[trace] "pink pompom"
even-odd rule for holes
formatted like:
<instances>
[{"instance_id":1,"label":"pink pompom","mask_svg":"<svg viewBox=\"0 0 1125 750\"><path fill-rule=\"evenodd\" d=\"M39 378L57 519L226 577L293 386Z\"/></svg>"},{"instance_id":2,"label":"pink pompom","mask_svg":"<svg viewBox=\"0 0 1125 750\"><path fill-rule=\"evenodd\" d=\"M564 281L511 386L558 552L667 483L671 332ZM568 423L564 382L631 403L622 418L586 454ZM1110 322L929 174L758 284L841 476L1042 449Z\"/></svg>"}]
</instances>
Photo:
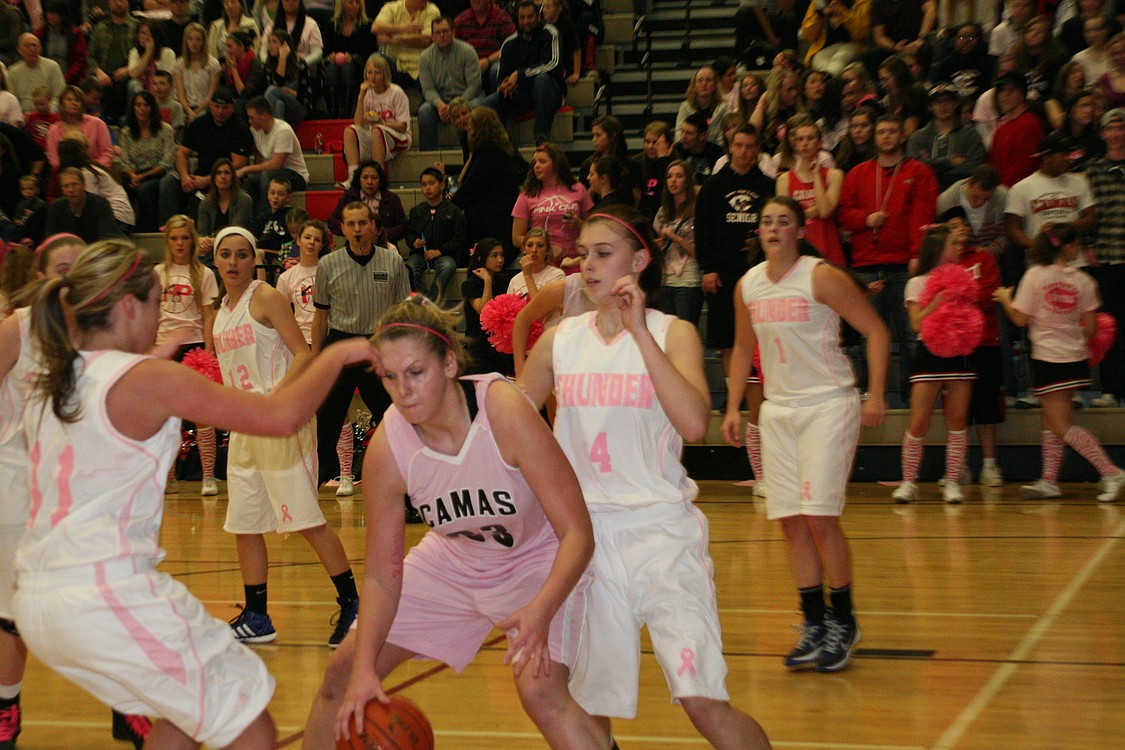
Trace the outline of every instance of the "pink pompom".
<instances>
[{"instance_id":1,"label":"pink pompom","mask_svg":"<svg viewBox=\"0 0 1125 750\"><path fill-rule=\"evenodd\" d=\"M940 357L968 356L979 344L983 333L984 321L981 311L975 304L964 302L944 302L922 321L919 332L923 343L929 351Z\"/></svg>"},{"instance_id":2,"label":"pink pompom","mask_svg":"<svg viewBox=\"0 0 1125 750\"><path fill-rule=\"evenodd\" d=\"M202 348L198 347L187 352L181 361L182 364L187 366L214 382L222 384L221 370L216 356Z\"/></svg>"},{"instance_id":3,"label":"pink pompom","mask_svg":"<svg viewBox=\"0 0 1125 750\"><path fill-rule=\"evenodd\" d=\"M519 295L503 294L492 298L481 310L480 319L482 329L489 333L489 342L496 351L508 354L513 353L512 333L516 316L527 304L527 299ZM534 321L530 328L527 348L528 352L544 331L544 326L541 321Z\"/></svg>"},{"instance_id":4,"label":"pink pompom","mask_svg":"<svg viewBox=\"0 0 1125 750\"><path fill-rule=\"evenodd\" d=\"M1117 326L1115 318L1107 313L1097 313L1096 318L1096 330L1093 336L1087 342L1089 353L1088 364L1093 367L1099 364L1103 359L1116 340Z\"/></svg>"},{"instance_id":5,"label":"pink pompom","mask_svg":"<svg viewBox=\"0 0 1125 750\"><path fill-rule=\"evenodd\" d=\"M923 291L919 299L919 306L927 307L937 293L942 293L943 303L957 302L974 303L979 294L977 282L968 270L956 264L950 263L945 263L933 269L927 276Z\"/></svg>"},{"instance_id":6,"label":"pink pompom","mask_svg":"<svg viewBox=\"0 0 1125 750\"><path fill-rule=\"evenodd\" d=\"M346 53L342 52L336 52L334 58L335 64L339 66L343 66L346 64L348 57Z\"/></svg>"}]
</instances>

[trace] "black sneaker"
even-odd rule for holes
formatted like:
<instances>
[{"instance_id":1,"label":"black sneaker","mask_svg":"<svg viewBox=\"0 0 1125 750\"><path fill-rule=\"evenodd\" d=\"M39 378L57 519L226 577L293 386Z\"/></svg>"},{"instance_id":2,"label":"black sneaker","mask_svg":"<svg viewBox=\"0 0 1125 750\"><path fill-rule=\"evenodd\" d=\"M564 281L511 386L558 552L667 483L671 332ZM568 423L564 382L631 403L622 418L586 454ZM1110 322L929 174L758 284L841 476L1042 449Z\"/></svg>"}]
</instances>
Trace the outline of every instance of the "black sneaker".
<instances>
[{"instance_id":1,"label":"black sneaker","mask_svg":"<svg viewBox=\"0 0 1125 750\"><path fill-rule=\"evenodd\" d=\"M858 624L854 619L849 622L845 622L828 614L825 619L826 632L821 650L816 663L816 672L836 672L845 669L849 666L853 649L861 639L861 634Z\"/></svg>"},{"instance_id":2,"label":"black sneaker","mask_svg":"<svg viewBox=\"0 0 1125 750\"><path fill-rule=\"evenodd\" d=\"M10 706L0 709L0 750L13 750L21 730L21 711L18 697Z\"/></svg>"},{"instance_id":3,"label":"black sneaker","mask_svg":"<svg viewBox=\"0 0 1125 750\"><path fill-rule=\"evenodd\" d=\"M794 648L784 659L785 666L791 669L802 669L815 666L819 658L825 637L826 630L825 625L807 622L800 626L794 626L801 634L798 642Z\"/></svg>"},{"instance_id":4,"label":"black sneaker","mask_svg":"<svg viewBox=\"0 0 1125 750\"><path fill-rule=\"evenodd\" d=\"M240 613L229 621L234 637L239 641L244 643L257 644L271 642L276 639L277 635L271 620L268 614L261 614L243 608Z\"/></svg>"},{"instance_id":5,"label":"black sneaker","mask_svg":"<svg viewBox=\"0 0 1125 750\"><path fill-rule=\"evenodd\" d=\"M116 740L131 742L137 750L141 750L152 728L152 723L147 717L140 715L126 715L113 710L112 715L112 736Z\"/></svg>"},{"instance_id":6,"label":"black sneaker","mask_svg":"<svg viewBox=\"0 0 1125 750\"><path fill-rule=\"evenodd\" d=\"M328 644L330 648L337 648L343 641L350 629L358 614L359 600L338 598L337 601L340 606L340 610L336 617L335 628L329 639Z\"/></svg>"}]
</instances>

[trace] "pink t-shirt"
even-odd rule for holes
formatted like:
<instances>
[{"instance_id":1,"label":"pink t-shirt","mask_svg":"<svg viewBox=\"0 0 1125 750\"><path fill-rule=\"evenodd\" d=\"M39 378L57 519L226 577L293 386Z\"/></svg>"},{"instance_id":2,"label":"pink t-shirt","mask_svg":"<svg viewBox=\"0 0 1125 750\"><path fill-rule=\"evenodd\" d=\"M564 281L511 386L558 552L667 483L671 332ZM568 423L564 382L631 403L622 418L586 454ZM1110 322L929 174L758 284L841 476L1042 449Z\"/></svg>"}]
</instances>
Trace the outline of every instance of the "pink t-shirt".
<instances>
[{"instance_id":1,"label":"pink t-shirt","mask_svg":"<svg viewBox=\"0 0 1125 750\"><path fill-rule=\"evenodd\" d=\"M1059 363L1083 361L1088 359L1089 353L1081 325L1082 315L1098 309L1100 302L1094 280L1081 269L1053 264L1048 266L1034 265L1029 268L1020 281L1013 303L1015 309L1029 316L1029 335L1032 346L1032 358L1041 361Z\"/></svg>"},{"instance_id":2,"label":"pink t-shirt","mask_svg":"<svg viewBox=\"0 0 1125 750\"><path fill-rule=\"evenodd\" d=\"M543 228L547 230L552 245L553 255L559 258L576 256L575 246L578 234L578 229L569 229L564 226L564 216L570 212L581 219L590 213L594 204L585 187L577 182L569 188L562 185L542 189L537 196L532 197L521 191L512 211L512 217L528 220L528 228ZM573 266L570 272L576 272L579 266ZM551 261L557 265L558 261Z\"/></svg>"}]
</instances>

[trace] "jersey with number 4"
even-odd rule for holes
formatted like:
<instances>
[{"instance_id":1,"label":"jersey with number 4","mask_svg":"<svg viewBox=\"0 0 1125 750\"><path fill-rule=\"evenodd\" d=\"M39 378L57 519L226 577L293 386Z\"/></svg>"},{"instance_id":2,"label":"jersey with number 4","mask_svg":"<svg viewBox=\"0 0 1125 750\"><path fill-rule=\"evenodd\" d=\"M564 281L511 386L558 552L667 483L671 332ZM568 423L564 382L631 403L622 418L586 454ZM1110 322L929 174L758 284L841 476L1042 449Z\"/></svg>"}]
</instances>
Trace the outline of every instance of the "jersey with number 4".
<instances>
[{"instance_id":1,"label":"jersey with number 4","mask_svg":"<svg viewBox=\"0 0 1125 750\"><path fill-rule=\"evenodd\" d=\"M562 320L554 339L553 354L557 408L554 430L557 438L577 474L588 506L621 506L633 509L664 503L680 503L694 499L698 489L681 464L682 439L672 425L658 399L640 351L630 333L622 329L611 341L605 341L596 326L596 311ZM647 325L658 345L664 350L669 326L677 319L651 309L647 311Z\"/></svg>"},{"instance_id":2,"label":"jersey with number 4","mask_svg":"<svg viewBox=\"0 0 1125 750\"><path fill-rule=\"evenodd\" d=\"M779 281L773 282L767 274L767 262L760 263L745 274L741 282L742 300L749 310L758 344L764 377L763 388L767 400L778 402L789 400L825 397L854 387L855 380L850 364L840 347L840 317L833 309L815 299L813 287L814 270L824 261L811 256L800 256Z\"/></svg>"},{"instance_id":3,"label":"jersey with number 4","mask_svg":"<svg viewBox=\"0 0 1125 750\"><path fill-rule=\"evenodd\" d=\"M285 375L293 359L292 354L276 329L263 325L252 317L249 308L253 295L264 282L254 279L232 309L229 304L229 297L225 297L215 319L213 331L214 346L225 385L260 393L269 393Z\"/></svg>"},{"instance_id":4,"label":"jersey with number 4","mask_svg":"<svg viewBox=\"0 0 1125 750\"><path fill-rule=\"evenodd\" d=\"M476 557L494 555L506 556L523 548L532 549L556 537L536 497L519 469L506 464L495 441L487 411L487 393L492 382L505 379L500 374L493 374L464 377L474 385L478 409L458 455L443 454L425 446L415 429L393 405L385 412L383 420L390 448L413 504L427 525L455 545L459 552Z\"/></svg>"}]
</instances>

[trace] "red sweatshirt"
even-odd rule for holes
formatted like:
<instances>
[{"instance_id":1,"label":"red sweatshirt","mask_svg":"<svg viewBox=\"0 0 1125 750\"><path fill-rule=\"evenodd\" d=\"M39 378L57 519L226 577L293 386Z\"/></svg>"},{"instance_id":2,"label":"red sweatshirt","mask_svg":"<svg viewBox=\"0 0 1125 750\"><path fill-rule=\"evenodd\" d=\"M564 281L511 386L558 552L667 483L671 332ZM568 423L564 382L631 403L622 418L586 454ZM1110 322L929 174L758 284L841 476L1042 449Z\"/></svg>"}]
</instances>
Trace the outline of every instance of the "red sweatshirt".
<instances>
[{"instance_id":1,"label":"red sweatshirt","mask_svg":"<svg viewBox=\"0 0 1125 750\"><path fill-rule=\"evenodd\" d=\"M1039 167L1040 160L1038 156L1040 145L1046 134L1040 119L1028 110L1013 119L1005 122L997 126L988 160L998 171L1000 185L1010 187L1035 172Z\"/></svg>"},{"instance_id":2,"label":"red sweatshirt","mask_svg":"<svg viewBox=\"0 0 1125 750\"><path fill-rule=\"evenodd\" d=\"M876 160L864 161L846 173L837 210L837 218L841 226L852 233L852 268L886 264L906 264L919 255L924 227L934 221L938 191L937 182L930 167L917 160L904 158L897 170L880 166ZM867 216L881 209L889 215L877 232L866 225Z\"/></svg>"},{"instance_id":3,"label":"red sweatshirt","mask_svg":"<svg viewBox=\"0 0 1125 750\"><path fill-rule=\"evenodd\" d=\"M999 269L995 259L991 254L972 247L966 247L959 259L959 265L970 271L978 285L978 295L977 304L983 315L984 325L979 346L1000 346L998 327L999 323L997 305L992 298L992 294L1000 285L1001 281Z\"/></svg>"}]
</instances>

